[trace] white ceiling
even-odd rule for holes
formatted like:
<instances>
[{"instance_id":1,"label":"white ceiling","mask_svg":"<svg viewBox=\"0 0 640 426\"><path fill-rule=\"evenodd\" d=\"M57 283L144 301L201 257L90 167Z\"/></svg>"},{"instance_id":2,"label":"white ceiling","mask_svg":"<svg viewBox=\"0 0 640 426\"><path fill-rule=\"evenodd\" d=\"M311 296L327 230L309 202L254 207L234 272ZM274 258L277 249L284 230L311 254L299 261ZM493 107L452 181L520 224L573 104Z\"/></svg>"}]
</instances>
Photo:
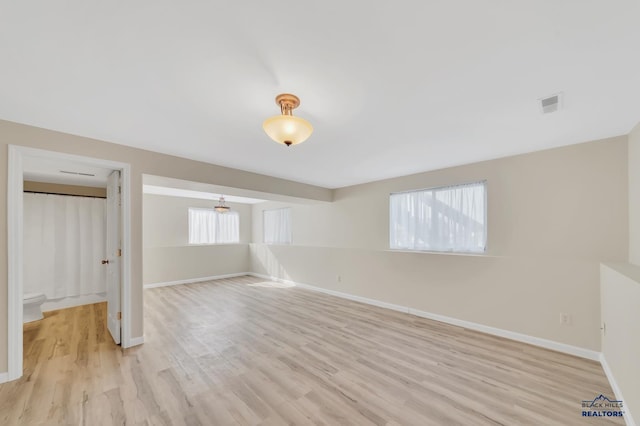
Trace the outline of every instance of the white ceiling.
<instances>
[{"instance_id":1,"label":"white ceiling","mask_svg":"<svg viewBox=\"0 0 640 426\"><path fill-rule=\"evenodd\" d=\"M267 201L265 200L239 196L230 195L219 193L214 193L190 190L168 187L149 185L143 185L143 193L147 194L162 195L167 196L189 198L219 201L220 197L224 196L225 200L230 203L255 204Z\"/></svg>"},{"instance_id":2,"label":"white ceiling","mask_svg":"<svg viewBox=\"0 0 640 426\"><path fill-rule=\"evenodd\" d=\"M64 2L0 0L0 118L328 187L336 187L627 133L640 118L640 24L640 2L634 0L417 1L229 2L130 1L92 2L73 0ZM316 131L306 143L290 148L273 143L261 130L262 120L279 112L273 98L280 92L295 92L303 102L295 113L311 121ZM536 99L558 92L565 94L563 111L541 116Z\"/></svg>"}]
</instances>

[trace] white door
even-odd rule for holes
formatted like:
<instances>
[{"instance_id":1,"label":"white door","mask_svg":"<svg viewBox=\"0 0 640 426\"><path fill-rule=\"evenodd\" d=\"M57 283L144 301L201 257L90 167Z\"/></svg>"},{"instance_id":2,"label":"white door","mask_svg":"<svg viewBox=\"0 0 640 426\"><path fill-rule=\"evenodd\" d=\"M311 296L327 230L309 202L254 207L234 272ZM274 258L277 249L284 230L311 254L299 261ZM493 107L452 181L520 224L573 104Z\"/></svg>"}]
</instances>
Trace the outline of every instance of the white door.
<instances>
[{"instance_id":1,"label":"white door","mask_svg":"<svg viewBox=\"0 0 640 426\"><path fill-rule=\"evenodd\" d=\"M107 269L106 287L108 308L107 311L108 315L107 322L108 329L114 339L115 343L120 344L121 338L121 311L120 307L121 301L120 296L121 280L120 243L121 239L120 220L121 205L120 198L120 171L113 171L108 178L107 191L107 210L106 231L106 258L103 262Z\"/></svg>"}]
</instances>

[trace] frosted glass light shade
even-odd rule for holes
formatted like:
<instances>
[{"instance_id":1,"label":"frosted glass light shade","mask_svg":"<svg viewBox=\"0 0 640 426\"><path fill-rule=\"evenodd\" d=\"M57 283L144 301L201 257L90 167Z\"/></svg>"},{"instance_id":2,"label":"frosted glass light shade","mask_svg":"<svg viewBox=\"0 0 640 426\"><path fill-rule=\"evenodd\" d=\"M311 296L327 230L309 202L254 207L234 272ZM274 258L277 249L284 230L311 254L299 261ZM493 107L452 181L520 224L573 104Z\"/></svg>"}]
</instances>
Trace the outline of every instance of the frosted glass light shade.
<instances>
[{"instance_id":1,"label":"frosted glass light shade","mask_svg":"<svg viewBox=\"0 0 640 426\"><path fill-rule=\"evenodd\" d=\"M306 120L297 116L287 115L278 115L269 118L264 121L263 126L264 130L270 138L279 143L287 145L295 145L303 142L310 137L313 131L312 125Z\"/></svg>"}]
</instances>

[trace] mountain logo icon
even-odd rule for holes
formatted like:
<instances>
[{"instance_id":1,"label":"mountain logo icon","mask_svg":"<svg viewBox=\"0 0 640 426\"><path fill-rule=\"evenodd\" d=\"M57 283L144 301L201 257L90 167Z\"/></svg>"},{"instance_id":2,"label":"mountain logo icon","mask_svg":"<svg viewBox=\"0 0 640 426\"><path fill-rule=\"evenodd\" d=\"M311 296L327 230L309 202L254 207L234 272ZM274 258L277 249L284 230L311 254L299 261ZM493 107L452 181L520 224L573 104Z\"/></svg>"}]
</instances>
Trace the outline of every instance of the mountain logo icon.
<instances>
[{"instance_id":1,"label":"mountain logo icon","mask_svg":"<svg viewBox=\"0 0 640 426\"><path fill-rule=\"evenodd\" d=\"M588 407L601 406L601 404L622 404L623 401L619 400L611 399L607 397L602 394L601 394L592 400L584 400L582 401L583 407Z\"/></svg>"}]
</instances>

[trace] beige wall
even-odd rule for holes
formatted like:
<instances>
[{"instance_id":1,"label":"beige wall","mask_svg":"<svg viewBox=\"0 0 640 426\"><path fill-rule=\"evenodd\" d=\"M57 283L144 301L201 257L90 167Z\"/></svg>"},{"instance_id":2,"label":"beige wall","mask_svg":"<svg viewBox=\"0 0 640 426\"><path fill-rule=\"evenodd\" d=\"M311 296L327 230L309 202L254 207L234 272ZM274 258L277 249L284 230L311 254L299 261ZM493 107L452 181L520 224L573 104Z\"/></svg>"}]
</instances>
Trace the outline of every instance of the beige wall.
<instances>
[{"instance_id":1,"label":"beige wall","mask_svg":"<svg viewBox=\"0 0 640 426\"><path fill-rule=\"evenodd\" d=\"M189 207L212 208L215 202L199 199L143 194L143 284L160 283L239 273L248 272L250 266L248 244L251 238L251 204L226 203L239 214L240 234L240 244L206 245L188 246L188 211Z\"/></svg>"},{"instance_id":2,"label":"beige wall","mask_svg":"<svg viewBox=\"0 0 640 426\"><path fill-rule=\"evenodd\" d=\"M143 259L142 232L142 174L149 174L206 183L327 201L332 200L332 192L327 189L280 179L152 152L48 130L0 120L0 201L0 223L7 223L7 163L8 153L7 144L20 145L128 163L131 165L132 263L132 292L131 296L132 316L132 337L135 338L143 335L142 266ZM0 247L0 348L7 348L7 245L3 243ZM0 373L7 370L7 350L0 350ZM3 225L0 229L0 241L7 241L7 228Z\"/></svg>"},{"instance_id":3,"label":"beige wall","mask_svg":"<svg viewBox=\"0 0 640 426\"><path fill-rule=\"evenodd\" d=\"M606 327L602 339L602 354L614 377L621 395L615 395L623 400L625 405L626 417L632 412L637 422L640 418L640 369L637 364L640 359L640 303L640 266L625 264L601 265L601 292L602 320ZM627 424L633 424L627 417Z\"/></svg>"},{"instance_id":4,"label":"beige wall","mask_svg":"<svg viewBox=\"0 0 640 426\"><path fill-rule=\"evenodd\" d=\"M249 272L250 265L249 256L249 246L246 242L239 244L231 244L166 247L145 247L143 256L144 270L144 284L166 283L175 281L194 280L201 278Z\"/></svg>"},{"instance_id":5,"label":"beige wall","mask_svg":"<svg viewBox=\"0 0 640 426\"><path fill-rule=\"evenodd\" d=\"M600 347L599 322L599 264L603 261L624 261L628 255L627 137L609 139L360 185L335 190L333 204L292 205L293 246L266 246L262 244L261 209L284 206L280 202L254 205L252 260L253 271L369 298L599 351ZM388 196L392 192L483 180L488 180L488 252L483 256L388 252ZM573 325L560 326L560 313L571 313Z\"/></svg>"},{"instance_id":6,"label":"beige wall","mask_svg":"<svg viewBox=\"0 0 640 426\"><path fill-rule=\"evenodd\" d=\"M640 266L640 122L631 132L628 137L629 143L628 165L629 175L629 262Z\"/></svg>"},{"instance_id":7,"label":"beige wall","mask_svg":"<svg viewBox=\"0 0 640 426\"><path fill-rule=\"evenodd\" d=\"M5 169L0 175L0 222L6 223L7 145L14 144L130 163L132 172L132 307L132 337L142 336L142 314L143 250L142 227L142 174L149 174L325 201L335 199L335 203L294 206L293 247L252 244L252 267L254 271L273 274L305 283L324 287L596 350L600 350L598 278L599 262L627 260L629 243L628 232L627 137L622 137L345 188L334 191L246 172L4 121L0 121L0 163ZM388 252L388 192L488 179L489 197L489 250L486 256L465 256L419 253ZM7 341L7 244L0 246L0 326L0 347ZM573 314L573 325L560 327L559 312ZM254 217L253 234L262 238L261 221ZM0 351L0 372L6 371L6 351ZM0 229L0 239L6 240L6 226ZM339 273L343 282L335 280Z\"/></svg>"}]
</instances>

